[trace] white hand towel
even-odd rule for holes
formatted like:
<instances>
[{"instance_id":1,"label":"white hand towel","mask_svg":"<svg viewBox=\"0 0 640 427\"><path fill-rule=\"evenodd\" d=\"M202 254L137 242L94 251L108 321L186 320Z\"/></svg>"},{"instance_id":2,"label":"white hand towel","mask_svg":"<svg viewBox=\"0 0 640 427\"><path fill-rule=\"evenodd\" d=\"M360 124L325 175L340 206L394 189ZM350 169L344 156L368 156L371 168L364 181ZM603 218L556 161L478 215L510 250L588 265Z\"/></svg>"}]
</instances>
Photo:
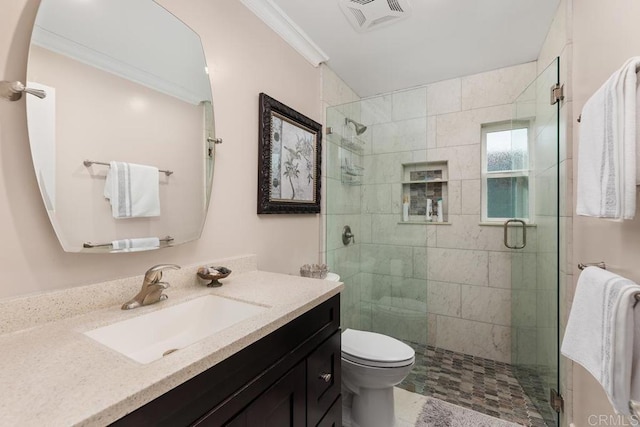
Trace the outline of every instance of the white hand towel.
<instances>
[{"instance_id":1,"label":"white hand towel","mask_svg":"<svg viewBox=\"0 0 640 427\"><path fill-rule=\"evenodd\" d=\"M640 314L634 311L635 296L640 290L640 286L629 280L596 267L588 267L580 274L573 303L561 348L562 354L580 364L591 373L602 386L617 413L629 414L629 400L640 400L640 373L637 368L640 357Z\"/></svg>"},{"instance_id":2,"label":"white hand towel","mask_svg":"<svg viewBox=\"0 0 640 427\"><path fill-rule=\"evenodd\" d=\"M159 172L157 168L144 165L111 161L105 184L104 197L110 200L112 208L113 218L155 217L160 215L159 183Z\"/></svg>"},{"instance_id":3,"label":"white hand towel","mask_svg":"<svg viewBox=\"0 0 640 427\"><path fill-rule=\"evenodd\" d=\"M130 252L137 251L147 250L155 248L159 248L160 244L159 238L155 237L149 238L143 238L125 239L112 241L112 246L113 250L132 251Z\"/></svg>"},{"instance_id":4,"label":"white hand towel","mask_svg":"<svg viewBox=\"0 0 640 427\"><path fill-rule=\"evenodd\" d=\"M638 113L638 80L636 71L640 65L640 57L632 57L604 83L585 104L583 108L578 151L577 215L617 219L633 219L636 208L636 184L640 182L640 172L636 167L637 162L636 157L640 151L636 146L640 140L636 127Z\"/></svg>"},{"instance_id":5,"label":"white hand towel","mask_svg":"<svg viewBox=\"0 0 640 427\"><path fill-rule=\"evenodd\" d=\"M637 71L640 66L640 57L632 57L621 67L621 76L618 85L618 95L621 108L620 125L623 137L622 159L623 173L622 177L623 215L623 219L633 219L636 211L636 187L640 180L640 172L637 168L637 156L640 151L638 144L640 137L637 127L639 113L637 99L639 95L638 90L638 84Z\"/></svg>"}]
</instances>

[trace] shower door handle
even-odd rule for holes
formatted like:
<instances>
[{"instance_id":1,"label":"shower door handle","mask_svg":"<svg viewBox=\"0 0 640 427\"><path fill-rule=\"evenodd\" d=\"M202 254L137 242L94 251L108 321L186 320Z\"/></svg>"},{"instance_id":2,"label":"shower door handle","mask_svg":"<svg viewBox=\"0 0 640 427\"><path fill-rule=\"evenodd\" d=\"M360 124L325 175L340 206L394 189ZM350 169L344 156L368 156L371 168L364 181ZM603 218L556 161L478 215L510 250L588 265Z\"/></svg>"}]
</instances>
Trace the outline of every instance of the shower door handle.
<instances>
[{"instance_id":1,"label":"shower door handle","mask_svg":"<svg viewBox=\"0 0 640 427\"><path fill-rule=\"evenodd\" d=\"M526 245L526 224L523 220L517 219L510 219L505 221L503 226L504 228L504 244L507 248L512 249L523 249ZM522 224L523 236L523 240L522 245L518 245L510 246L508 240L508 227L511 222L518 223Z\"/></svg>"}]
</instances>

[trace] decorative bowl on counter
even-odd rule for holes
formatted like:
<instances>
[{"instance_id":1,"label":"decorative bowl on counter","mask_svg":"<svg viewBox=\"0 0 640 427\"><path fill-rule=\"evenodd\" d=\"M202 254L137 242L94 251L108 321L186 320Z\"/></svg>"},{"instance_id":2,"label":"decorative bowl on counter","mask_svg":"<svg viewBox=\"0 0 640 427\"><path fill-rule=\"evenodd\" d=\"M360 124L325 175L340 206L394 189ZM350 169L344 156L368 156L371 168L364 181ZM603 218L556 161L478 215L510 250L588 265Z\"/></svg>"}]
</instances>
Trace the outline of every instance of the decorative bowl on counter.
<instances>
[{"instance_id":1,"label":"decorative bowl on counter","mask_svg":"<svg viewBox=\"0 0 640 427\"><path fill-rule=\"evenodd\" d=\"M328 268L326 264L304 264L300 269L300 274L302 277L306 277L322 279L326 277L328 272Z\"/></svg>"},{"instance_id":2,"label":"decorative bowl on counter","mask_svg":"<svg viewBox=\"0 0 640 427\"><path fill-rule=\"evenodd\" d=\"M223 284L218 280L225 278L230 275L232 271L228 268L219 266L219 267L214 266L208 267L205 266L198 268L197 273L198 277L205 280L211 280L211 282L207 284L207 287L219 287Z\"/></svg>"}]
</instances>

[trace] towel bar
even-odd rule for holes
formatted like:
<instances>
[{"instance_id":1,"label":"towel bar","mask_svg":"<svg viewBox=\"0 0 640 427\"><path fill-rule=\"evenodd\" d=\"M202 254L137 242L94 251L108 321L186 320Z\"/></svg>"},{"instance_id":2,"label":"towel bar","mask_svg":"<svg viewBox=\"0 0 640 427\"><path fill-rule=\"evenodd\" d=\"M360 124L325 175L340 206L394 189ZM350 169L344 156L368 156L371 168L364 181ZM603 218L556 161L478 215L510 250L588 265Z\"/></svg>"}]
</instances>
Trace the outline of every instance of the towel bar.
<instances>
[{"instance_id":1,"label":"towel bar","mask_svg":"<svg viewBox=\"0 0 640 427\"><path fill-rule=\"evenodd\" d=\"M101 165L110 166L110 164L105 162L101 162L88 160L84 160L83 163L85 167L89 167L93 165L94 164ZM161 172L168 176L172 175L174 172L170 170L159 170L159 172Z\"/></svg>"},{"instance_id":2,"label":"towel bar","mask_svg":"<svg viewBox=\"0 0 640 427\"><path fill-rule=\"evenodd\" d=\"M584 270L587 267L591 266L595 266L605 270L607 269L606 266L605 262L596 262L594 263L580 263L579 262L578 267L580 270Z\"/></svg>"},{"instance_id":3,"label":"towel bar","mask_svg":"<svg viewBox=\"0 0 640 427\"><path fill-rule=\"evenodd\" d=\"M590 266L595 266L605 270L607 269L606 266L605 262L601 261L602 262L590 263L580 263L579 262L578 267L581 271ZM635 302L633 307L635 308L638 304L640 301L640 294L638 293L634 295L636 302Z\"/></svg>"},{"instance_id":4,"label":"towel bar","mask_svg":"<svg viewBox=\"0 0 640 427\"><path fill-rule=\"evenodd\" d=\"M85 242L83 245L84 248L88 248L107 247L111 247L113 243L92 244L94 243L89 242ZM168 243L174 240L171 236L166 236L166 237L162 239L158 239L162 242L166 242Z\"/></svg>"}]
</instances>

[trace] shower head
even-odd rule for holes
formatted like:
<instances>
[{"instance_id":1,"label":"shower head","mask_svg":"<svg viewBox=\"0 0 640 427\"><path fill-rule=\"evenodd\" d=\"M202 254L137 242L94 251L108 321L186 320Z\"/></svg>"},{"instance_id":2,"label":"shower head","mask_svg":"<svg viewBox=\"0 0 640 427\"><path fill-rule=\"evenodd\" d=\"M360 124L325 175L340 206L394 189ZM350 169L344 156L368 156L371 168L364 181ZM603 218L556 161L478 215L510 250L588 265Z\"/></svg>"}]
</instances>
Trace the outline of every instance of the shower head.
<instances>
[{"instance_id":1,"label":"shower head","mask_svg":"<svg viewBox=\"0 0 640 427\"><path fill-rule=\"evenodd\" d=\"M360 135L366 131L367 127L360 123L348 118L345 118L345 125L347 125L351 123L355 126L356 135Z\"/></svg>"}]
</instances>

